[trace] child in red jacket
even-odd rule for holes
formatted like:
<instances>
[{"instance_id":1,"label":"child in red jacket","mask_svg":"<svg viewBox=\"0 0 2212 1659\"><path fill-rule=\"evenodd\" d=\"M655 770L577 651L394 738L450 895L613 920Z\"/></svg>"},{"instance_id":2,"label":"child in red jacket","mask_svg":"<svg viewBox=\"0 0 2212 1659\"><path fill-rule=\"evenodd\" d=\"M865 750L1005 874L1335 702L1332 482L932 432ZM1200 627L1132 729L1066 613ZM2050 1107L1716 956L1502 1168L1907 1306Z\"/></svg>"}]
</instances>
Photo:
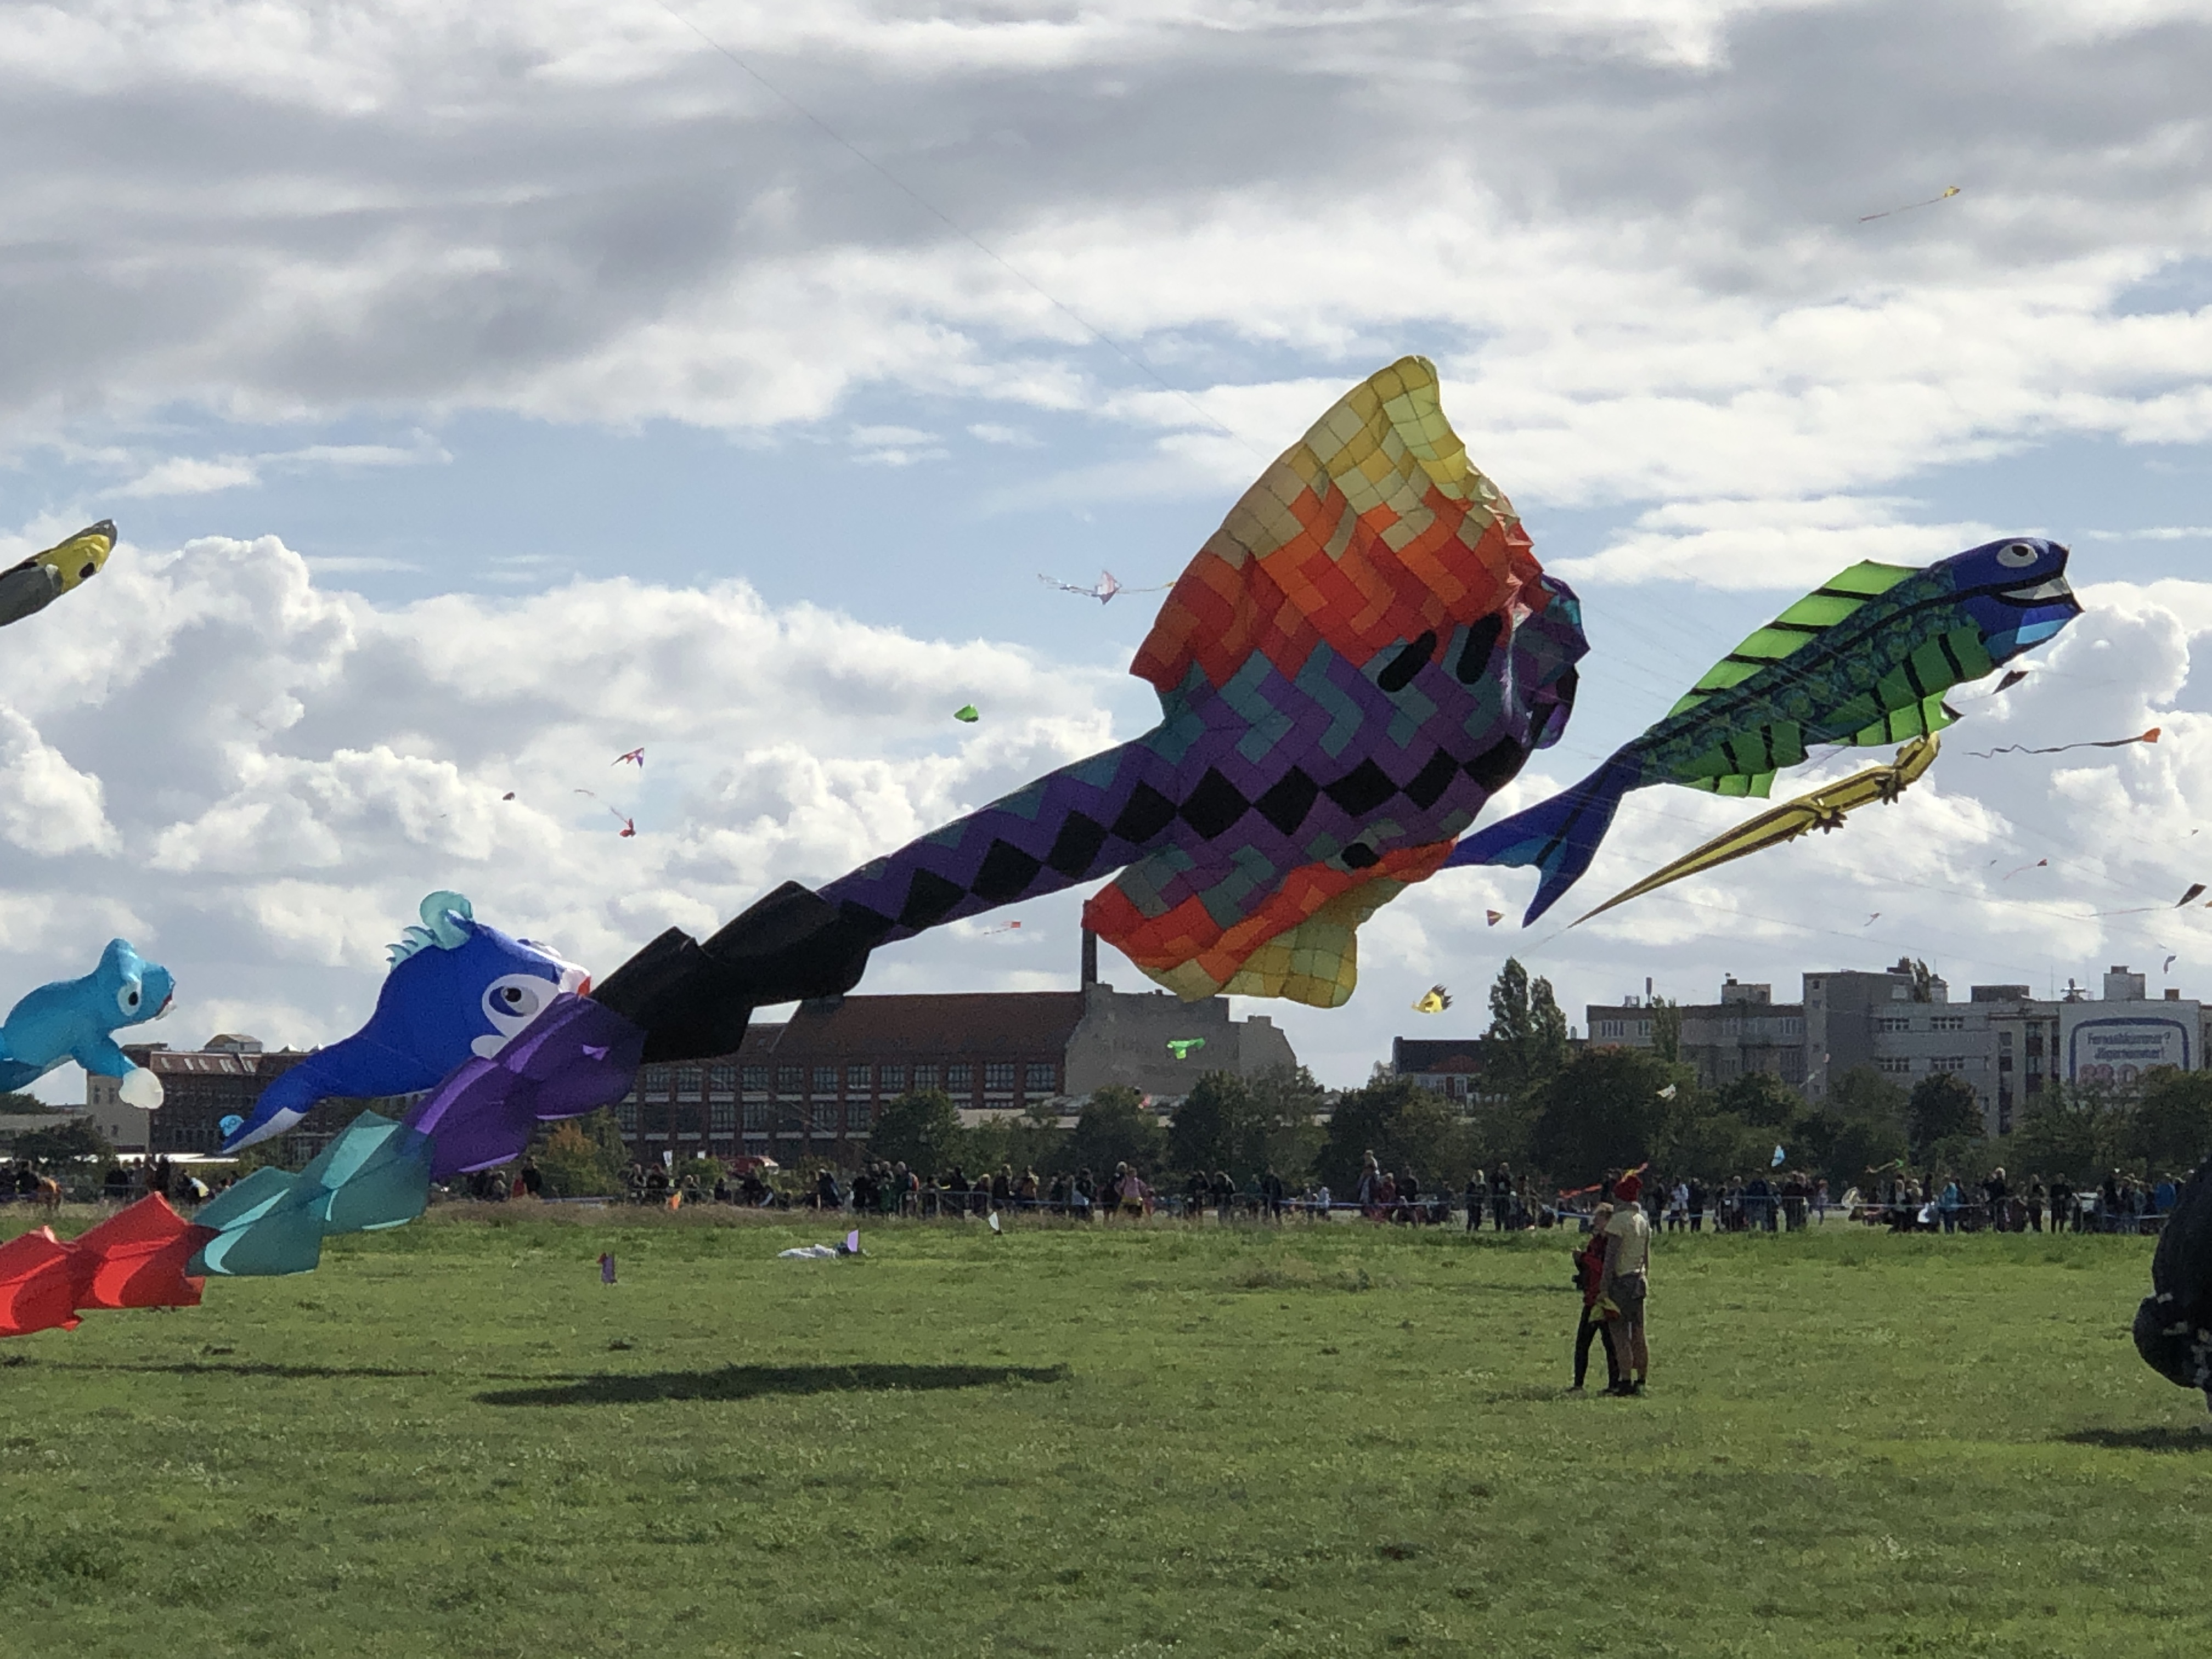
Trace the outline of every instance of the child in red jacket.
<instances>
[{"instance_id":1,"label":"child in red jacket","mask_svg":"<svg viewBox=\"0 0 2212 1659\"><path fill-rule=\"evenodd\" d=\"M1576 1339L1572 1392L1583 1390L1592 1340L1603 1337L1608 1371L1608 1387L1617 1386L1620 1379L1619 1364L1604 1320L1598 1315L1597 1304L1605 1259L1606 1225L1614 1208L1610 1203L1601 1203L1595 1210L1591 1233L1572 1254L1577 1282L1582 1294L1582 1310Z\"/></svg>"}]
</instances>

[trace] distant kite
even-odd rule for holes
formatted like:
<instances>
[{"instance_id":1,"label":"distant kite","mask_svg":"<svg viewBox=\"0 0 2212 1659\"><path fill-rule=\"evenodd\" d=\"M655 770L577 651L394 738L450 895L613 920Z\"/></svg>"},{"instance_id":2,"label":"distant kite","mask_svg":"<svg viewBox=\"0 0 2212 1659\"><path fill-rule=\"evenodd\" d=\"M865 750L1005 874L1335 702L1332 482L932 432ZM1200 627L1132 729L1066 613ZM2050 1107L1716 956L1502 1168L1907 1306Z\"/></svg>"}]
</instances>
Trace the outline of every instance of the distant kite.
<instances>
[{"instance_id":1,"label":"distant kite","mask_svg":"<svg viewBox=\"0 0 2212 1659\"><path fill-rule=\"evenodd\" d=\"M2201 882L2191 884L2172 908L2184 908L2207 891L2206 884Z\"/></svg>"},{"instance_id":2,"label":"distant kite","mask_svg":"<svg viewBox=\"0 0 2212 1659\"><path fill-rule=\"evenodd\" d=\"M634 837L637 833L633 818L623 813L603 800L590 790L579 788L573 792L588 796L600 803L622 826L618 833L618 838Z\"/></svg>"},{"instance_id":3,"label":"distant kite","mask_svg":"<svg viewBox=\"0 0 2212 1659\"><path fill-rule=\"evenodd\" d=\"M982 929L979 936L987 937L1021 930L1023 924L1019 920L1013 920L1000 926Z\"/></svg>"},{"instance_id":4,"label":"distant kite","mask_svg":"<svg viewBox=\"0 0 2212 1659\"><path fill-rule=\"evenodd\" d=\"M633 763L641 769L645 763L645 748L641 746L637 748L617 756L611 764L618 766L625 763Z\"/></svg>"},{"instance_id":5,"label":"distant kite","mask_svg":"<svg viewBox=\"0 0 2212 1659\"><path fill-rule=\"evenodd\" d=\"M2008 881L2020 874L2033 869L2047 867L2049 864L2048 857L2036 860L2032 864L2022 866L2008 873L2000 880Z\"/></svg>"},{"instance_id":6,"label":"distant kite","mask_svg":"<svg viewBox=\"0 0 2212 1659\"><path fill-rule=\"evenodd\" d=\"M113 522L104 520L77 532L55 546L33 555L0 574L0 627L16 622L41 610L100 571L118 539Z\"/></svg>"},{"instance_id":7,"label":"distant kite","mask_svg":"<svg viewBox=\"0 0 2212 1659\"><path fill-rule=\"evenodd\" d=\"M2161 737L2162 728L2154 726L2138 735L2121 738L2104 740L2082 740L2050 747L2028 747L2019 745L2006 745L1987 751L1968 751L1969 757L1989 758L2006 753L2055 754L2081 748L2116 748L2138 744L2156 744Z\"/></svg>"},{"instance_id":8,"label":"distant kite","mask_svg":"<svg viewBox=\"0 0 2212 1659\"><path fill-rule=\"evenodd\" d=\"M1947 187L1936 198L1860 216L1858 222L1863 223L1934 205L1954 198L1961 193L1961 187L1954 185Z\"/></svg>"},{"instance_id":9,"label":"distant kite","mask_svg":"<svg viewBox=\"0 0 2212 1659\"><path fill-rule=\"evenodd\" d=\"M1040 573L1039 580L1062 592L1096 599L1103 605L1109 603L1119 594L1164 592L1173 584L1164 584L1157 586L1132 589L1124 586L1110 571L1103 571L1098 583L1091 587L1079 586Z\"/></svg>"},{"instance_id":10,"label":"distant kite","mask_svg":"<svg viewBox=\"0 0 2212 1659\"><path fill-rule=\"evenodd\" d=\"M1165 1044L1176 1060L1187 1059L1189 1054L1206 1047L1206 1039L1201 1038L1169 1039Z\"/></svg>"},{"instance_id":11,"label":"distant kite","mask_svg":"<svg viewBox=\"0 0 2212 1659\"><path fill-rule=\"evenodd\" d=\"M981 716L977 708L971 703L963 706L954 712L953 718L963 723L973 724L980 721Z\"/></svg>"},{"instance_id":12,"label":"distant kite","mask_svg":"<svg viewBox=\"0 0 2212 1659\"><path fill-rule=\"evenodd\" d=\"M1665 782L1735 796L1765 797L1778 770L1803 763L1820 744L1875 746L1936 732L1958 718L1942 700L1951 687L1978 679L2060 632L2081 611L2064 578L2069 550L2051 541L2027 537L1990 542L1919 569L1867 562L1839 573L1743 641L1698 679L1669 713L1572 787L1466 837L1446 864L1538 866L1543 877L1522 921L1533 923L1579 878L1594 858L1625 793Z\"/></svg>"},{"instance_id":13,"label":"distant kite","mask_svg":"<svg viewBox=\"0 0 2212 1659\"><path fill-rule=\"evenodd\" d=\"M1842 826L1848 813L1869 804L1893 802L1934 763L1941 738L1932 734L1905 744L1893 763L1867 769L1766 811L1691 851L1579 918L1574 925L1672 882L1796 838L1816 828L1826 833Z\"/></svg>"},{"instance_id":14,"label":"distant kite","mask_svg":"<svg viewBox=\"0 0 2212 1659\"><path fill-rule=\"evenodd\" d=\"M1452 1006L1452 999L1445 987L1440 984L1433 986L1412 1005L1414 1011L1425 1014L1436 1014L1445 1011Z\"/></svg>"},{"instance_id":15,"label":"distant kite","mask_svg":"<svg viewBox=\"0 0 2212 1659\"><path fill-rule=\"evenodd\" d=\"M2002 693L2030 678L2027 671L2015 668L2008 670L1993 690L1992 696Z\"/></svg>"},{"instance_id":16,"label":"distant kite","mask_svg":"<svg viewBox=\"0 0 2212 1659\"><path fill-rule=\"evenodd\" d=\"M1504 920L1504 914L1495 909L1486 909L1486 925L1493 928Z\"/></svg>"}]
</instances>

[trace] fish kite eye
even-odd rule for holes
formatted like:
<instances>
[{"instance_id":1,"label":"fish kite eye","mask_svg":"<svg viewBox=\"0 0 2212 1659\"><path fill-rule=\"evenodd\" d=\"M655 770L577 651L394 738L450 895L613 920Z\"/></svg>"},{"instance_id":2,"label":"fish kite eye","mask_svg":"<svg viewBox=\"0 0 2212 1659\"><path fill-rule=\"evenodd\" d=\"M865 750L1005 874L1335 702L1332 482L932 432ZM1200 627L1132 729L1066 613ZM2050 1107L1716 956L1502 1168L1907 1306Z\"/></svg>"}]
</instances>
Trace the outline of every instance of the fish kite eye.
<instances>
[{"instance_id":1,"label":"fish kite eye","mask_svg":"<svg viewBox=\"0 0 2212 1659\"><path fill-rule=\"evenodd\" d=\"M2008 568L2022 568L2033 564L2039 556L2037 550L2026 542L2014 542L2000 550L1996 556L1999 563Z\"/></svg>"},{"instance_id":2,"label":"fish kite eye","mask_svg":"<svg viewBox=\"0 0 2212 1659\"><path fill-rule=\"evenodd\" d=\"M137 985L126 985L118 990L117 1000L120 1010L126 1013L135 1012L140 1005L143 994Z\"/></svg>"}]
</instances>

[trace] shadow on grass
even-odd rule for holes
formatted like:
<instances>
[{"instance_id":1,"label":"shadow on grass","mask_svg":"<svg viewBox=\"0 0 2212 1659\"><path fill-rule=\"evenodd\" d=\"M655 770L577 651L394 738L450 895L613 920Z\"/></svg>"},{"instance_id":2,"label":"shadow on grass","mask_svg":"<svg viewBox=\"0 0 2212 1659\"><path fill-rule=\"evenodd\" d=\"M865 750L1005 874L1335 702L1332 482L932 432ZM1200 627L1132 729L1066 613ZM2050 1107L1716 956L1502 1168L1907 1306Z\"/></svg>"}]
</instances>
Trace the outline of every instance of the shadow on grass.
<instances>
[{"instance_id":1,"label":"shadow on grass","mask_svg":"<svg viewBox=\"0 0 2212 1659\"><path fill-rule=\"evenodd\" d=\"M46 1361L48 1369L58 1370L100 1371L179 1375L224 1375L297 1380L365 1378L419 1378L434 1375L428 1370L363 1366L340 1366L248 1362L228 1363L219 1361L135 1362Z\"/></svg>"},{"instance_id":2,"label":"shadow on grass","mask_svg":"<svg viewBox=\"0 0 2212 1659\"><path fill-rule=\"evenodd\" d=\"M2183 1427L2157 1425L2135 1429L2084 1429L2060 1437L2067 1443L2104 1449L2167 1452L2212 1453L2212 1427Z\"/></svg>"},{"instance_id":3,"label":"shadow on grass","mask_svg":"<svg viewBox=\"0 0 2212 1659\"><path fill-rule=\"evenodd\" d=\"M573 1379L559 1384L485 1392L476 1396L480 1403L496 1406L632 1405L677 1401L738 1401L765 1396L850 1391L914 1391L987 1387L1009 1382L1050 1382L1066 1380L1067 1366L1028 1367L950 1364L864 1364L805 1365L733 1365L706 1370L599 1375Z\"/></svg>"}]
</instances>

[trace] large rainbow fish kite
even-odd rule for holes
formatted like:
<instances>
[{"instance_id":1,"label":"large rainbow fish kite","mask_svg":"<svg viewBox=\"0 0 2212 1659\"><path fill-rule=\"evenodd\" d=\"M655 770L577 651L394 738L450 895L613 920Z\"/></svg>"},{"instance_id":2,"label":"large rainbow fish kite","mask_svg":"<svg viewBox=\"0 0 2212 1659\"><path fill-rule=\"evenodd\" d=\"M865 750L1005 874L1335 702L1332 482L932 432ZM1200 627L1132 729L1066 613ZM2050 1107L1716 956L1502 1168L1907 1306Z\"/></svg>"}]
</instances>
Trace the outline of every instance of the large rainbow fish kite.
<instances>
[{"instance_id":1,"label":"large rainbow fish kite","mask_svg":"<svg viewBox=\"0 0 2212 1659\"><path fill-rule=\"evenodd\" d=\"M877 947L946 923L1121 872L1085 906L1085 924L1185 1000L1231 992L1337 1006L1352 993L1358 926L1409 884L1433 875L1496 790L1565 729L1585 646L1575 595L1541 570L1512 505L1472 463L1441 410L1434 367L1408 356L1353 387L1247 490L1175 585L1132 668L1158 690L1162 721L1141 738L1065 768L818 889L787 883L702 944L672 928L605 980L595 995L647 1030L648 1060L712 1055L737 1048L754 1006L850 990Z\"/></svg>"}]
</instances>

